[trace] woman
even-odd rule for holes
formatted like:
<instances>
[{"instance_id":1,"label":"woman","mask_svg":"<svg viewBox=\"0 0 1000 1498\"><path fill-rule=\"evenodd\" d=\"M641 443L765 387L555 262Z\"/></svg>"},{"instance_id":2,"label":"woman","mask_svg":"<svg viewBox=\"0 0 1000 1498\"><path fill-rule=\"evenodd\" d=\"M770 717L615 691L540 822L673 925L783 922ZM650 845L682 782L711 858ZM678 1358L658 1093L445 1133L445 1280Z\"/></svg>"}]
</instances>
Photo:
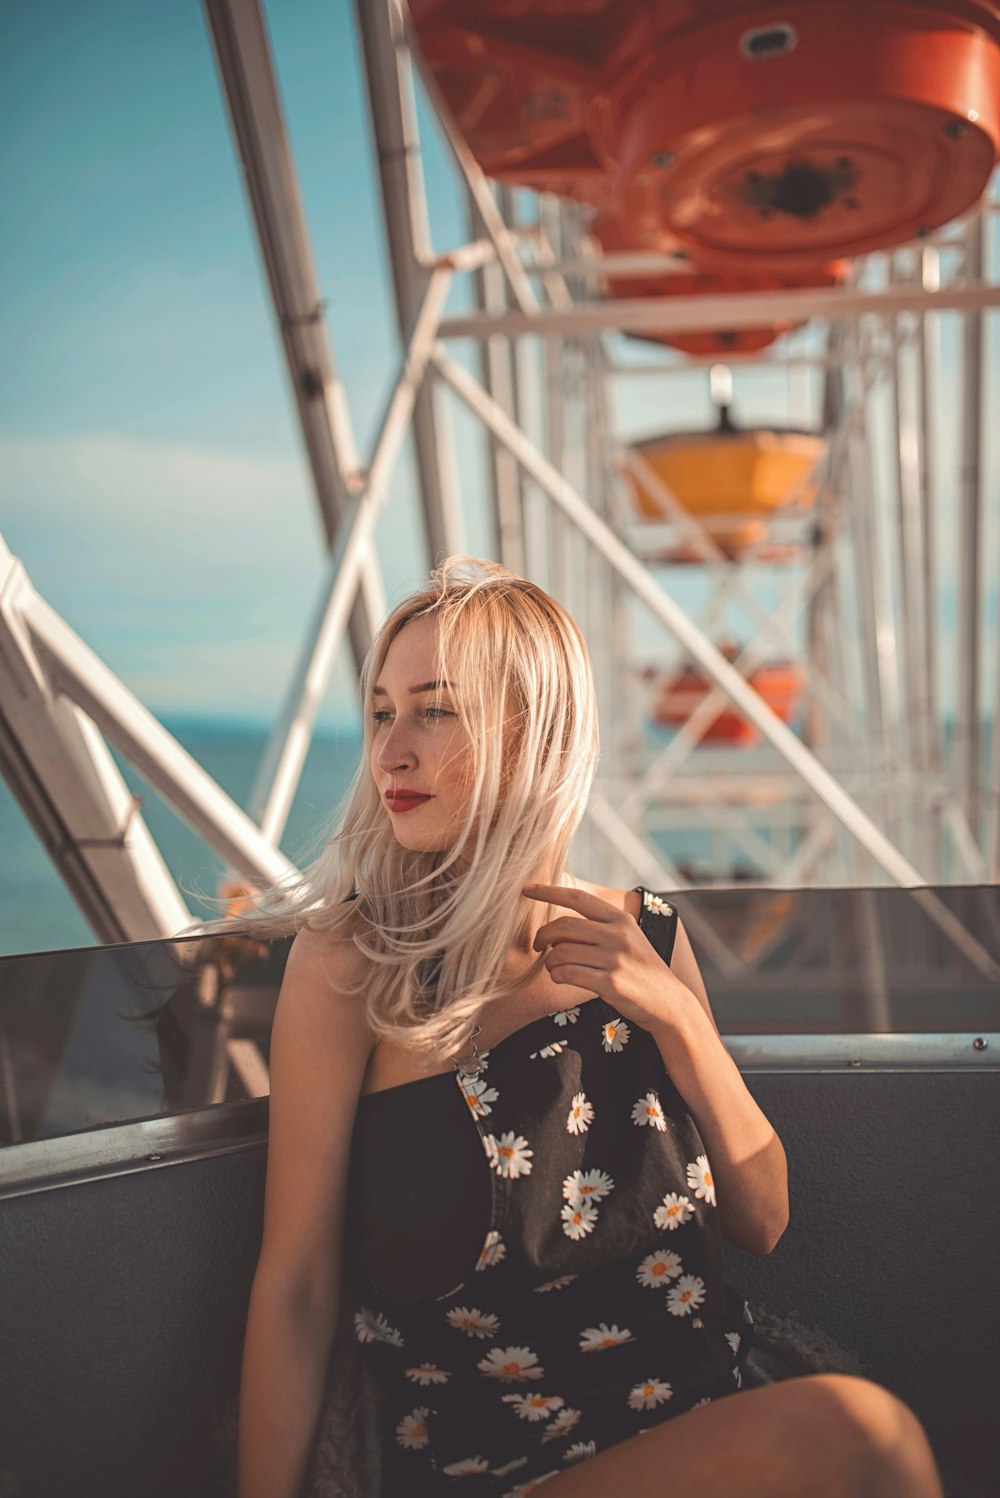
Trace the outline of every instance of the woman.
<instances>
[{"instance_id":1,"label":"woman","mask_svg":"<svg viewBox=\"0 0 1000 1498\"><path fill-rule=\"evenodd\" d=\"M520 1498L543 1484L550 1498L697 1496L701 1498L900 1495L940 1498L941 1488L924 1431L909 1408L876 1383L823 1373L743 1389L742 1371L754 1332L746 1302L722 1277L721 1234L751 1253L769 1253L789 1220L784 1149L722 1044L689 940L669 901L646 890L599 887L566 871L564 860L586 804L599 753L594 691L585 643L572 618L542 590L495 564L451 557L386 619L365 664L366 752L324 851L297 883L267 892L246 924L267 934L294 933L272 1030L269 1144L263 1240L248 1315L240 1398L239 1498L295 1498L317 1421L345 1268L353 1264L363 1289L352 1314L359 1345L383 1396L382 1498Z\"/></svg>"}]
</instances>

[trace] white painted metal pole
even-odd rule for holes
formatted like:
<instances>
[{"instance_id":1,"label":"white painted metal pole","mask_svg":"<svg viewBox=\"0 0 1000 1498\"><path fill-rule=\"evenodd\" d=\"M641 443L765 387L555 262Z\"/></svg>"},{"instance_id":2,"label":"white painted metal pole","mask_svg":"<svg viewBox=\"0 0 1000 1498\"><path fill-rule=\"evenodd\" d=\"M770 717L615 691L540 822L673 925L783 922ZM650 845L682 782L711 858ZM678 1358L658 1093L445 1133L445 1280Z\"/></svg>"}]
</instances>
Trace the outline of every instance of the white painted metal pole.
<instances>
[{"instance_id":1,"label":"white painted metal pole","mask_svg":"<svg viewBox=\"0 0 1000 1498\"><path fill-rule=\"evenodd\" d=\"M953 781L974 839L978 842L982 753L979 689L981 583L980 579L983 343L982 318L978 310L969 310L964 323L962 353L963 371L960 467L956 666L957 697L952 750ZM966 276L980 278L983 272L986 216L981 214L969 220L966 230Z\"/></svg>"},{"instance_id":2,"label":"white painted metal pole","mask_svg":"<svg viewBox=\"0 0 1000 1498\"><path fill-rule=\"evenodd\" d=\"M911 887L927 883L856 803L688 617L599 516L595 515L566 480L554 469L463 368L440 349L432 358L453 391L514 451L515 456L570 517L584 536L599 548L655 616L661 620L695 660L760 731L896 883Z\"/></svg>"},{"instance_id":3,"label":"white painted metal pole","mask_svg":"<svg viewBox=\"0 0 1000 1498\"><path fill-rule=\"evenodd\" d=\"M939 318L921 313L918 317L917 356L917 404L921 443L921 462L919 476L919 501L926 626L923 633L924 658L921 666L926 698L927 726L927 772L935 780L942 770L944 727L937 681L937 646L938 582L935 561L937 554L934 530L934 514L938 499L936 470L940 413L938 384L941 368L941 342ZM926 817L933 856L929 871L936 880L944 876L943 827L939 795L931 795L928 800ZM921 284L932 291L940 285L940 259L936 248L928 246L922 250L919 261Z\"/></svg>"},{"instance_id":4,"label":"white painted metal pole","mask_svg":"<svg viewBox=\"0 0 1000 1498\"><path fill-rule=\"evenodd\" d=\"M372 136L381 186L381 201L399 335L404 347L409 338L427 286L432 252L419 132L413 95L412 65L401 20L394 0L355 0L355 14L362 43ZM465 518L458 501L458 486L454 468L454 444L444 397L431 378L420 387L411 421L428 558L434 563L440 556L465 552Z\"/></svg>"},{"instance_id":5,"label":"white painted metal pole","mask_svg":"<svg viewBox=\"0 0 1000 1498\"><path fill-rule=\"evenodd\" d=\"M380 511L383 506L391 473L407 428L427 365L451 279L450 270L433 271L409 346L385 413L363 491L355 497L343 522L307 640L261 768L250 806L254 815L260 815L262 831L272 842L277 842L285 826L311 740L313 722L328 684Z\"/></svg>"},{"instance_id":6,"label":"white painted metal pole","mask_svg":"<svg viewBox=\"0 0 1000 1498\"><path fill-rule=\"evenodd\" d=\"M271 844L252 820L217 784L65 622L36 593L23 606L23 620L39 651L45 651L54 688L65 693L85 712L155 790L208 846L243 874L267 884L295 872L293 865Z\"/></svg>"},{"instance_id":7,"label":"white painted metal pole","mask_svg":"<svg viewBox=\"0 0 1000 1498\"><path fill-rule=\"evenodd\" d=\"M572 310L547 309L534 312L508 312L498 319L472 313L446 318L442 323L441 338L484 338L500 332L512 336L549 333L580 335L613 329L623 332L686 332L721 326L732 328L751 327L783 322L806 322L809 318L850 319L869 312L889 316L905 311L966 310L1000 305L1000 286L977 282L943 287L934 293L915 286L891 288L876 292L817 288L634 300L626 299L576 305Z\"/></svg>"},{"instance_id":8,"label":"white painted metal pole","mask_svg":"<svg viewBox=\"0 0 1000 1498\"><path fill-rule=\"evenodd\" d=\"M489 445L488 481L493 527L493 554L501 563L520 575L525 573L524 545L519 470L513 455L489 432L486 437ZM513 345L510 340L497 336L478 345L482 384L509 415L514 409ZM476 302L481 310L491 314L506 310L508 286L501 265L494 255L474 278ZM478 226L478 209L474 196L467 191L467 201L472 233Z\"/></svg>"},{"instance_id":9,"label":"white painted metal pole","mask_svg":"<svg viewBox=\"0 0 1000 1498\"><path fill-rule=\"evenodd\" d=\"M332 545L339 521L358 478L358 460L346 396L335 365L297 177L288 138L263 15L258 0L203 0L204 8L281 337L327 544ZM385 598L377 557L368 557L350 623L351 647L358 670L366 653L378 618L384 613Z\"/></svg>"}]
</instances>

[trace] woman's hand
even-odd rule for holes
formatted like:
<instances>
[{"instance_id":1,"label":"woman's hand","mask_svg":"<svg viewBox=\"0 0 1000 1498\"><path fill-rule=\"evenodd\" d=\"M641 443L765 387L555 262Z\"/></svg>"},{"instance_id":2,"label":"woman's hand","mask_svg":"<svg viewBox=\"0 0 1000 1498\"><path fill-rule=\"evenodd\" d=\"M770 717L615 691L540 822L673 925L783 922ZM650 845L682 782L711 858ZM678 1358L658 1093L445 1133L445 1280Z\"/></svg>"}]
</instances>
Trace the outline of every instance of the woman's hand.
<instances>
[{"instance_id":1,"label":"woman's hand","mask_svg":"<svg viewBox=\"0 0 1000 1498\"><path fill-rule=\"evenodd\" d=\"M523 886L524 896L577 911L577 916L559 917L540 926L533 944L538 951L548 947L543 960L554 982L583 987L605 999L623 1017L652 1032L674 1029L692 1006L699 1008L697 997L671 971L629 913L584 890L543 884Z\"/></svg>"}]
</instances>

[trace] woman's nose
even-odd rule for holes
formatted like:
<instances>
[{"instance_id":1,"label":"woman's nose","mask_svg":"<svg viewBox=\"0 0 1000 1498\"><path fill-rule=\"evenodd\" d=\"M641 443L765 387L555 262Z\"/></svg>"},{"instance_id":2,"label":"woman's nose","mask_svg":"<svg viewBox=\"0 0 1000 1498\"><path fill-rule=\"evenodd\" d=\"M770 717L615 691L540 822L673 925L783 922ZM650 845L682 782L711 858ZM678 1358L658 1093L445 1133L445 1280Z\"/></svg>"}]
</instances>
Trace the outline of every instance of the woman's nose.
<instances>
[{"instance_id":1,"label":"woman's nose","mask_svg":"<svg viewBox=\"0 0 1000 1498\"><path fill-rule=\"evenodd\" d=\"M393 723L383 737L378 750L378 762L381 768L389 770L411 766L414 758L411 748L404 742L404 737Z\"/></svg>"}]
</instances>

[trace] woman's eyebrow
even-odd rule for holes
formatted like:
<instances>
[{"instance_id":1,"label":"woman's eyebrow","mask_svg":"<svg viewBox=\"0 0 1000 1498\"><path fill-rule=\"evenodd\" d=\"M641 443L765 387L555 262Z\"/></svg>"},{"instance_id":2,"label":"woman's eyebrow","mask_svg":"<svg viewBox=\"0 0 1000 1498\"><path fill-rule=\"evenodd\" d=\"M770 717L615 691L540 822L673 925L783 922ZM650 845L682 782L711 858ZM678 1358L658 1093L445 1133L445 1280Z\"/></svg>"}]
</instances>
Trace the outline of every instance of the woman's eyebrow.
<instances>
[{"instance_id":1,"label":"woman's eyebrow","mask_svg":"<svg viewBox=\"0 0 1000 1498\"><path fill-rule=\"evenodd\" d=\"M430 681L411 687L408 690L411 695L433 690L444 689L450 689L450 683L443 681ZM374 696L383 696L388 695L386 689L378 684L372 688Z\"/></svg>"}]
</instances>

